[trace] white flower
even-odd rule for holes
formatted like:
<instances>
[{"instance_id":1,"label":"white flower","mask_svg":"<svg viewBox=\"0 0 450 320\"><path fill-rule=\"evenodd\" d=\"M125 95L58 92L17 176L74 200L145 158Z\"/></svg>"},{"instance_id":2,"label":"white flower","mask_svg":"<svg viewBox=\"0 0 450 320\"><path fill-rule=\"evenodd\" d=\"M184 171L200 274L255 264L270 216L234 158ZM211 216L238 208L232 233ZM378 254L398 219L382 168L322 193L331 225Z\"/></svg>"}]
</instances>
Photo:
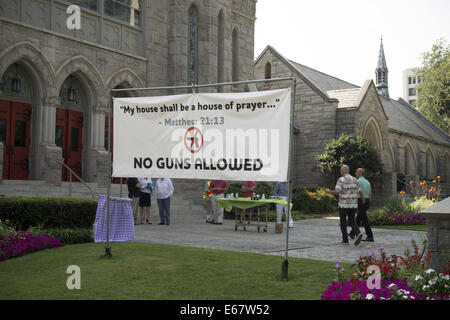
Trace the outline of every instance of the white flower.
<instances>
[{"instance_id":1,"label":"white flower","mask_svg":"<svg viewBox=\"0 0 450 320\"><path fill-rule=\"evenodd\" d=\"M406 299L404 300L408 299L408 296L403 296L403 299Z\"/></svg>"},{"instance_id":2,"label":"white flower","mask_svg":"<svg viewBox=\"0 0 450 320\"><path fill-rule=\"evenodd\" d=\"M415 280L416 281L420 280L423 278L419 275L416 275Z\"/></svg>"},{"instance_id":3,"label":"white flower","mask_svg":"<svg viewBox=\"0 0 450 320\"><path fill-rule=\"evenodd\" d=\"M366 295L366 299L371 300L374 298L373 294L370 294L370 293Z\"/></svg>"},{"instance_id":4,"label":"white flower","mask_svg":"<svg viewBox=\"0 0 450 320\"><path fill-rule=\"evenodd\" d=\"M436 271L432 270L434 269L429 269L424 272L428 274L429 274Z\"/></svg>"},{"instance_id":5,"label":"white flower","mask_svg":"<svg viewBox=\"0 0 450 320\"><path fill-rule=\"evenodd\" d=\"M392 288L391 289L397 286L393 283L391 283L388 287L388 288Z\"/></svg>"}]
</instances>

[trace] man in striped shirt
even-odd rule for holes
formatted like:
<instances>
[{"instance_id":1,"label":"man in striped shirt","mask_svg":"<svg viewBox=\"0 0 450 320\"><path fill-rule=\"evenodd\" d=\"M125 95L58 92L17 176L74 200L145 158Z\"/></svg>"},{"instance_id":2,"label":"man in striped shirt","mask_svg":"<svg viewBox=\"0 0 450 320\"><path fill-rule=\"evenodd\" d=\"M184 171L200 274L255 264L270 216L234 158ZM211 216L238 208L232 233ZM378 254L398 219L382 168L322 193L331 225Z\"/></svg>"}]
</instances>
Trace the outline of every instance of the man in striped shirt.
<instances>
[{"instance_id":1,"label":"man in striped shirt","mask_svg":"<svg viewBox=\"0 0 450 320\"><path fill-rule=\"evenodd\" d=\"M349 224L352 228L352 233L356 235L355 245L358 245L361 241L362 235L355 221L355 216L358 206L357 199L358 201L358 194L360 195L362 203L365 204L365 199L358 181L357 179L349 174L350 170L349 166L343 165L340 170L342 177L338 179L335 190L326 189L326 192L332 194L339 196L339 202L338 204L340 220L340 225L343 239L342 243L348 244L348 237L346 224L347 216Z\"/></svg>"}]
</instances>

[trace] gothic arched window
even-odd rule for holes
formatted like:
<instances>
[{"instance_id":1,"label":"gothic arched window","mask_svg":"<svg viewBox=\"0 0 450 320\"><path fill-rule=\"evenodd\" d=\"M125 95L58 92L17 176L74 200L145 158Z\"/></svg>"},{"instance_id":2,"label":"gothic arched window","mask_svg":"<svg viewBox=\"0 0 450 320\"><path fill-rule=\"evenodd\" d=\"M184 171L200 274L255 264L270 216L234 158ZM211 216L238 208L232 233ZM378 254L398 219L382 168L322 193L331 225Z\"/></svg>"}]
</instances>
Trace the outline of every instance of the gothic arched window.
<instances>
[{"instance_id":1,"label":"gothic arched window","mask_svg":"<svg viewBox=\"0 0 450 320\"><path fill-rule=\"evenodd\" d=\"M267 62L265 66L265 79L271 79L272 75L272 71L270 62Z\"/></svg>"},{"instance_id":2,"label":"gothic arched window","mask_svg":"<svg viewBox=\"0 0 450 320\"><path fill-rule=\"evenodd\" d=\"M198 11L195 6L191 6L188 12L188 84L198 83L198 38Z\"/></svg>"}]
</instances>

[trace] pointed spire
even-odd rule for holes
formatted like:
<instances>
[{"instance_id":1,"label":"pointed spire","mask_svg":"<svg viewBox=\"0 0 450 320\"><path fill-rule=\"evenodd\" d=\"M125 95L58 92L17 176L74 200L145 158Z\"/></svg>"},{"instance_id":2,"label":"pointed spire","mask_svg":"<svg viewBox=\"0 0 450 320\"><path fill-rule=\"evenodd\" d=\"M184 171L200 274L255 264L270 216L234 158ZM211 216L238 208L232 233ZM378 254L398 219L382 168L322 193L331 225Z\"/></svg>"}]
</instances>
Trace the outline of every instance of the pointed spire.
<instances>
[{"instance_id":1,"label":"pointed spire","mask_svg":"<svg viewBox=\"0 0 450 320\"><path fill-rule=\"evenodd\" d=\"M381 35L381 40L379 53L377 67L375 73L376 73L376 77L375 81L377 89L379 94L389 99L388 82L388 70L384 52L383 41L383 39Z\"/></svg>"},{"instance_id":2,"label":"pointed spire","mask_svg":"<svg viewBox=\"0 0 450 320\"><path fill-rule=\"evenodd\" d=\"M381 37L380 49L379 52L378 63L377 68L387 69L387 66L384 51L383 42L383 38Z\"/></svg>"}]
</instances>

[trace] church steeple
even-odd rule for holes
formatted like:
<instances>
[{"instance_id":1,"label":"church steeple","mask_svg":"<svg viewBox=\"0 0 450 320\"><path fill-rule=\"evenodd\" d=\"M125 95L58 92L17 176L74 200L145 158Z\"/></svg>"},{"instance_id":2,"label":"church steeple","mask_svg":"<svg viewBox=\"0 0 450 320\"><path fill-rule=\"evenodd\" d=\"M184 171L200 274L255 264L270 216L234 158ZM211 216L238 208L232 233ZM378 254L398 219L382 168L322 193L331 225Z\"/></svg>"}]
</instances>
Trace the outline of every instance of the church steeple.
<instances>
[{"instance_id":1,"label":"church steeple","mask_svg":"<svg viewBox=\"0 0 450 320\"><path fill-rule=\"evenodd\" d=\"M377 67L375 72L376 74L376 86L379 94L389 99L388 82L388 70L385 57L383 45L383 40L381 37L381 42L380 47Z\"/></svg>"}]
</instances>

